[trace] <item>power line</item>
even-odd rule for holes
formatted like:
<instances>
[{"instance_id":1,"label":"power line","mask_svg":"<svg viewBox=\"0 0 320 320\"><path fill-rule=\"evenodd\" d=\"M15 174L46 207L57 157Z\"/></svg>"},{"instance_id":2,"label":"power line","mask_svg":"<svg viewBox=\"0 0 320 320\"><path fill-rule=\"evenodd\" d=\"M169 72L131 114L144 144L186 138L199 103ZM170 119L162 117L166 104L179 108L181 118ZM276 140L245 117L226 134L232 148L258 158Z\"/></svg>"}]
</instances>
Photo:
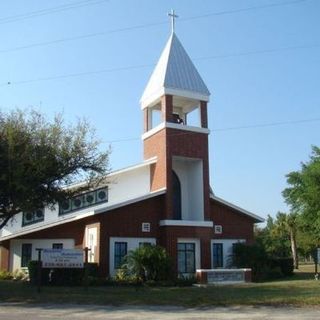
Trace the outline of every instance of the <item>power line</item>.
<instances>
[{"instance_id":1,"label":"power line","mask_svg":"<svg viewBox=\"0 0 320 320\"><path fill-rule=\"evenodd\" d=\"M156 65L154 64L145 64L143 65L138 65L128 66L106 69L102 69L82 72L50 76L31 79L22 80L14 81L9 81L4 83L0 83L0 87L4 87L10 85L18 85L38 82L45 81L56 80L68 78L72 78L107 73L132 70L153 67ZM220 59L225 58L238 57L263 54L274 53L285 51L289 51L305 49L314 48L320 47L320 44L315 44L303 45L291 46L279 48L265 49L253 51L249 51L237 53L233 53L203 57L194 58L193 60L201 60Z\"/></svg>"},{"instance_id":2,"label":"power line","mask_svg":"<svg viewBox=\"0 0 320 320\"><path fill-rule=\"evenodd\" d=\"M201 57L196 58L195 60L207 60L225 58L237 57L253 55L264 54L280 52L285 51L290 51L294 50L307 49L320 47L320 43L314 43L316 44L297 45L293 46L289 46L277 48L265 49L249 51L243 52L226 54Z\"/></svg>"},{"instance_id":3,"label":"power line","mask_svg":"<svg viewBox=\"0 0 320 320\"><path fill-rule=\"evenodd\" d=\"M141 65L122 67L107 69L102 69L98 70L67 74L52 76L37 78L25 80L22 80L13 82L9 81L5 83L0 84L0 87L2 87L10 85L18 85L37 82L55 80L69 78L85 76L98 74L114 72L119 71L124 71L138 69L155 66L153 65L155 64L147 65Z\"/></svg>"},{"instance_id":4,"label":"power line","mask_svg":"<svg viewBox=\"0 0 320 320\"><path fill-rule=\"evenodd\" d=\"M39 42L11 48L4 49L0 49L0 53L5 53L33 48L38 47L73 41L95 37L108 35L110 34L123 32L141 29L158 26L162 25L167 24L167 20L162 22L157 22L126 27L108 30L99 32L89 33L76 36L57 39L49 41ZM289 1L280 3L276 3L258 6L255 6L237 9L217 12L183 18L178 21L182 22L186 22L197 19L207 18L213 16L218 16L232 14L240 13L250 11L260 10L270 8L298 4L309 0L296 0L294 1ZM108 0L101 0L89 4L96 4ZM1 25L1 18L0 23Z\"/></svg>"},{"instance_id":5,"label":"power line","mask_svg":"<svg viewBox=\"0 0 320 320\"><path fill-rule=\"evenodd\" d=\"M312 119L307 119L293 120L278 122L274 122L261 124L252 124L240 126L229 127L213 129L210 131L213 132L231 131L238 130L251 129L262 128L279 126L305 123L316 122L320 121L320 118L314 118ZM130 137L126 138L118 139L115 140L103 141L103 143L109 143L107 144L126 142L140 140L140 137ZM180 136L192 134L194 133L190 132L181 132L183 133L171 134L170 136Z\"/></svg>"},{"instance_id":6,"label":"power line","mask_svg":"<svg viewBox=\"0 0 320 320\"><path fill-rule=\"evenodd\" d=\"M188 21L203 18L214 16L224 15L231 14L253 11L271 8L297 4L308 1L310 0L295 0L293 1L289 1L278 3L273 3L264 5L247 7L246 8L242 8L231 10L216 12L204 14L196 16L183 18L179 19L179 21Z\"/></svg>"},{"instance_id":7,"label":"power line","mask_svg":"<svg viewBox=\"0 0 320 320\"><path fill-rule=\"evenodd\" d=\"M43 9L26 13L7 17L0 18L0 24L5 24L19 21L33 18L45 15L47 15L77 8L93 5L99 4L110 0L83 0L85 1L80 1L67 4L49 8L47 9Z\"/></svg>"},{"instance_id":8,"label":"power line","mask_svg":"<svg viewBox=\"0 0 320 320\"><path fill-rule=\"evenodd\" d=\"M167 22L155 22L157 23L152 23L127 27L120 28L116 29L110 29L112 30L98 32L85 34L77 36L57 39L55 40L48 41L29 44L22 46L4 49L0 49L0 53L4 53L23 50L31 48L45 46L60 43L78 40L95 37L108 35L110 34L128 31L146 28L156 26L167 24Z\"/></svg>"},{"instance_id":9,"label":"power line","mask_svg":"<svg viewBox=\"0 0 320 320\"><path fill-rule=\"evenodd\" d=\"M227 131L236 130L248 129L259 128L270 127L287 125L305 123L316 122L320 121L320 118L312 118L314 119L309 119L295 120L278 122L274 122L262 124L256 124L241 126L230 127L213 129L212 131L215 132Z\"/></svg>"}]
</instances>

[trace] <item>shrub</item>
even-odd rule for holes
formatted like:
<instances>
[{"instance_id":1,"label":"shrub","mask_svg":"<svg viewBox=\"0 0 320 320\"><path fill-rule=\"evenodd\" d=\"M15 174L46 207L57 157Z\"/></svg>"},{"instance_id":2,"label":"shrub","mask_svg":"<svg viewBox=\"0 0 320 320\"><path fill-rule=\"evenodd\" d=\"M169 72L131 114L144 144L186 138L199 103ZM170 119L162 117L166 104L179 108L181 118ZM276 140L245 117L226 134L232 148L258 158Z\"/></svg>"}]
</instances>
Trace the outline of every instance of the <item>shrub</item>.
<instances>
[{"instance_id":1,"label":"shrub","mask_svg":"<svg viewBox=\"0 0 320 320\"><path fill-rule=\"evenodd\" d=\"M277 267L279 268L283 276L292 276L294 271L294 267L293 258L284 258L280 257L282 258L275 258L271 259L272 266Z\"/></svg>"},{"instance_id":2,"label":"shrub","mask_svg":"<svg viewBox=\"0 0 320 320\"><path fill-rule=\"evenodd\" d=\"M27 273L22 270L16 269L13 273L12 275L14 280L21 281L25 281L29 279L29 277Z\"/></svg>"},{"instance_id":3,"label":"shrub","mask_svg":"<svg viewBox=\"0 0 320 320\"><path fill-rule=\"evenodd\" d=\"M40 262L35 260L31 260L28 265L28 269L29 279L31 284L36 285L38 282L38 271L39 263L42 263ZM50 269L42 269L41 274L41 284L46 285L49 283L49 275Z\"/></svg>"},{"instance_id":4,"label":"shrub","mask_svg":"<svg viewBox=\"0 0 320 320\"><path fill-rule=\"evenodd\" d=\"M264 280L280 278L285 276L289 276L293 274L293 258L286 258L270 257L266 252L263 246L259 244L248 245L240 243L235 245L234 250L233 261L236 267L243 268L252 268L252 277L253 281L260 281Z\"/></svg>"},{"instance_id":5,"label":"shrub","mask_svg":"<svg viewBox=\"0 0 320 320\"><path fill-rule=\"evenodd\" d=\"M267 272L268 264L268 260L267 255L264 249L261 245L257 244L252 245L248 245L241 243L239 243L234 246L233 259L233 263L236 267L241 268L252 268L252 277L253 281L262 280Z\"/></svg>"},{"instance_id":6,"label":"shrub","mask_svg":"<svg viewBox=\"0 0 320 320\"><path fill-rule=\"evenodd\" d=\"M0 280L9 280L13 279L13 277L12 273L8 272L9 271L0 270Z\"/></svg>"},{"instance_id":7,"label":"shrub","mask_svg":"<svg viewBox=\"0 0 320 320\"><path fill-rule=\"evenodd\" d=\"M166 280L170 279L171 264L171 260L167 253L165 249L159 246L153 245L145 245L129 252L125 259L121 272L123 277L134 277L144 282L150 280L157 281Z\"/></svg>"},{"instance_id":8,"label":"shrub","mask_svg":"<svg viewBox=\"0 0 320 320\"><path fill-rule=\"evenodd\" d=\"M85 276L85 269L83 268L47 268L42 268L41 273L41 282L44 286L49 284L59 286L67 285L71 286L84 284ZM30 261L28 266L29 272L30 283L36 285L38 280L38 271L39 261ZM95 263L89 263L85 265L87 269L88 284L95 281L91 280L94 278L98 278L98 265Z\"/></svg>"}]
</instances>

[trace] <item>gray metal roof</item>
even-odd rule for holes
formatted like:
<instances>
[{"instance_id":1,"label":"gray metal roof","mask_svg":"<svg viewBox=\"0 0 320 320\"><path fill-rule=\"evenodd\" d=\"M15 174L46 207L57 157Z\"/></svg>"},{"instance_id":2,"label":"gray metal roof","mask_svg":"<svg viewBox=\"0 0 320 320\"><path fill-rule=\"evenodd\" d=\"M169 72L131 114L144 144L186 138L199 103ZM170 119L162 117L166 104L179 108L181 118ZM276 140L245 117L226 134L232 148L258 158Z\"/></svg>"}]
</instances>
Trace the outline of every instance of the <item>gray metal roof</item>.
<instances>
[{"instance_id":1,"label":"gray metal roof","mask_svg":"<svg viewBox=\"0 0 320 320\"><path fill-rule=\"evenodd\" d=\"M152 97L156 98L157 93L163 93L163 89L171 89L169 93L177 91L181 93L185 92L202 96L206 100L208 100L210 93L206 85L197 70L175 33L173 32L170 37L151 76L149 81L142 96L141 101L142 104Z\"/></svg>"}]
</instances>

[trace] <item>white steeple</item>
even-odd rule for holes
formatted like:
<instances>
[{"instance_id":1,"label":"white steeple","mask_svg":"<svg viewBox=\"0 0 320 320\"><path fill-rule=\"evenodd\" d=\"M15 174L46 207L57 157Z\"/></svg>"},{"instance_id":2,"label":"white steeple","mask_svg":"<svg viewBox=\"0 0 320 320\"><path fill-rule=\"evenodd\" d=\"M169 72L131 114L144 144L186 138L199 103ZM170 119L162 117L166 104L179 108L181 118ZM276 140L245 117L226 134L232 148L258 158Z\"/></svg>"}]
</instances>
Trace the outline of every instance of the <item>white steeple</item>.
<instances>
[{"instance_id":1,"label":"white steeple","mask_svg":"<svg viewBox=\"0 0 320 320\"><path fill-rule=\"evenodd\" d=\"M143 109L157 102L160 97L166 94L204 101L209 101L210 92L201 77L187 53L174 32L172 32L168 41L153 72L142 96L140 102Z\"/></svg>"}]
</instances>

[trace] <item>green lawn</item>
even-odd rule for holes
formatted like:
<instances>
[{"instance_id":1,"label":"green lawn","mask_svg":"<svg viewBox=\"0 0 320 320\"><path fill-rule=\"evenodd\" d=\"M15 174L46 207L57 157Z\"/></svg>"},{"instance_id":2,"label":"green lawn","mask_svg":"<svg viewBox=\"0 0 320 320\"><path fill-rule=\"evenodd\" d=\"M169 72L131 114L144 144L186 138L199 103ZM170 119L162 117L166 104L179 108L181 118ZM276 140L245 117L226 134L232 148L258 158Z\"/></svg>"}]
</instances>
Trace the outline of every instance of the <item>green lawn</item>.
<instances>
[{"instance_id":1,"label":"green lawn","mask_svg":"<svg viewBox=\"0 0 320 320\"><path fill-rule=\"evenodd\" d=\"M89 287L87 292L83 287L43 287L40 294L37 293L37 288L31 286L27 283L16 282L12 281L0 281L0 302L53 303L100 304L124 305L122 304L133 305L175 305L191 307L222 305L272 305L276 306L287 305L303 306L307 305L314 306L320 306L320 281L313 280L313 276L312 269L304 267L290 279L278 281L227 286L211 286L206 288L190 287L176 288L178 287L163 287L159 288L151 287L113 287L109 286L93 287Z\"/></svg>"}]
</instances>

